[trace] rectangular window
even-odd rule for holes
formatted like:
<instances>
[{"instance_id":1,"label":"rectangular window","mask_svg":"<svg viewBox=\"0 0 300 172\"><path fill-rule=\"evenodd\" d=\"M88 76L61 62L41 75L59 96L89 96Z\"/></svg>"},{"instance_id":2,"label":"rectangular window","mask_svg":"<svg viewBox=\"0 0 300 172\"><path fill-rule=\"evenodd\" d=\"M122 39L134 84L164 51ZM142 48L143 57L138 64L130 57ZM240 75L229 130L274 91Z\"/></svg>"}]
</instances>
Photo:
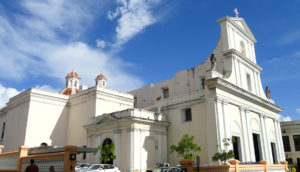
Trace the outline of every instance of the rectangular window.
<instances>
[{"instance_id":1,"label":"rectangular window","mask_svg":"<svg viewBox=\"0 0 300 172\"><path fill-rule=\"evenodd\" d=\"M138 107L137 106L137 96L134 96L134 108Z\"/></svg>"},{"instance_id":2,"label":"rectangular window","mask_svg":"<svg viewBox=\"0 0 300 172\"><path fill-rule=\"evenodd\" d=\"M273 161L273 163L276 164L278 163L277 156L276 148L275 143L271 142L271 146Z\"/></svg>"},{"instance_id":3,"label":"rectangular window","mask_svg":"<svg viewBox=\"0 0 300 172\"><path fill-rule=\"evenodd\" d=\"M162 88L163 95L163 99L165 99L169 98L169 89L167 86L166 88Z\"/></svg>"},{"instance_id":4,"label":"rectangular window","mask_svg":"<svg viewBox=\"0 0 300 172\"><path fill-rule=\"evenodd\" d=\"M283 143L284 147L284 151L287 152L291 152L290 141L289 140L289 136L282 136Z\"/></svg>"},{"instance_id":5,"label":"rectangular window","mask_svg":"<svg viewBox=\"0 0 300 172\"><path fill-rule=\"evenodd\" d=\"M188 109L183 109L182 112L182 122L185 122L192 121L192 113L191 108L186 108Z\"/></svg>"},{"instance_id":6,"label":"rectangular window","mask_svg":"<svg viewBox=\"0 0 300 172\"><path fill-rule=\"evenodd\" d=\"M1 139L3 139L4 138L5 128L6 123L4 121L3 123L2 130Z\"/></svg>"},{"instance_id":7,"label":"rectangular window","mask_svg":"<svg viewBox=\"0 0 300 172\"><path fill-rule=\"evenodd\" d=\"M293 159L291 158L286 158L286 160L288 163L289 164L293 164Z\"/></svg>"},{"instance_id":8,"label":"rectangular window","mask_svg":"<svg viewBox=\"0 0 300 172\"><path fill-rule=\"evenodd\" d=\"M257 134L253 133L253 143L255 154L255 158L257 163L258 162L262 159L261 152L261 147L260 138L259 134Z\"/></svg>"},{"instance_id":9,"label":"rectangular window","mask_svg":"<svg viewBox=\"0 0 300 172\"><path fill-rule=\"evenodd\" d=\"M296 151L300 151L300 135L293 135L293 137L295 148Z\"/></svg>"},{"instance_id":10,"label":"rectangular window","mask_svg":"<svg viewBox=\"0 0 300 172\"><path fill-rule=\"evenodd\" d=\"M240 137L234 136L232 136L232 140L234 155L234 159L242 161L241 160L241 150Z\"/></svg>"},{"instance_id":11,"label":"rectangular window","mask_svg":"<svg viewBox=\"0 0 300 172\"><path fill-rule=\"evenodd\" d=\"M251 92L252 92L251 79L250 74L247 73L246 75L247 77L247 81L248 91Z\"/></svg>"},{"instance_id":12,"label":"rectangular window","mask_svg":"<svg viewBox=\"0 0 300 172\"><path fill-rule=\"evenodd\" d=\"M204 81L205 83L205 78L199 78L199 84L200 82L199 86L200 90L201 90L205 88Z\"/></svg>"}]
</instances>

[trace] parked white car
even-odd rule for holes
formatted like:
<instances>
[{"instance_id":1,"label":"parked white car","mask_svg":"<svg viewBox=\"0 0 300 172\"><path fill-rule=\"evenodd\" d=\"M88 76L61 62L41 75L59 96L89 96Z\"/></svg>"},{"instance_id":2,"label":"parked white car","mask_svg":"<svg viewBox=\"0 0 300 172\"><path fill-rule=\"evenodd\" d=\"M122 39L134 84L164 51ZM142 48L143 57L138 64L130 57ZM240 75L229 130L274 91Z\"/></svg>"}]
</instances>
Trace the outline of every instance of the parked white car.
<instances>
[{"instance_id":1,"label":"parked white car","mask_svg":"<svg viewBox=\"0 0 300 172\"><path fill-rule=\"evenodd\" d=\"M107 164L93 164L93 165L89 167L90 168L85 171L87 172L120 172L119 168L113 165Z\"/></svg>"}]
</instances>

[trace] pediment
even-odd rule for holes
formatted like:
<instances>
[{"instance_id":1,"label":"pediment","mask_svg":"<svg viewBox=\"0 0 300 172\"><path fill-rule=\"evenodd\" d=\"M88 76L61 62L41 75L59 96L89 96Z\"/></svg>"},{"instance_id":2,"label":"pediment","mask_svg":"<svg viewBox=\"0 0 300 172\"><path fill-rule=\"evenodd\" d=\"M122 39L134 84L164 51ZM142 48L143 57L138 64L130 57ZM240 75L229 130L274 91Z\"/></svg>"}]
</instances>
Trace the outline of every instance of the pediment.
<instances>
[{"instance_id":1,"label":"pediment","mask_svg":"<svg viewBox=\"0 0 300 172\"><path fill-rule=\"evenodd\" d=\"M98 124L110 122L117 120L117 119L109 114L103 114L99 116L95 119L94 124Z\"/></svg>"},{"instance_id":2,"label":"pediment","mask_svg":"<svg viewBox=\"0 0 300 172\"><path fill-rule=\"evenodd\" d=\"M243 18L230 18L234 23L248 34L255 40L255 38L253 34L247 24Z\"/></svg>"}]
</instances>

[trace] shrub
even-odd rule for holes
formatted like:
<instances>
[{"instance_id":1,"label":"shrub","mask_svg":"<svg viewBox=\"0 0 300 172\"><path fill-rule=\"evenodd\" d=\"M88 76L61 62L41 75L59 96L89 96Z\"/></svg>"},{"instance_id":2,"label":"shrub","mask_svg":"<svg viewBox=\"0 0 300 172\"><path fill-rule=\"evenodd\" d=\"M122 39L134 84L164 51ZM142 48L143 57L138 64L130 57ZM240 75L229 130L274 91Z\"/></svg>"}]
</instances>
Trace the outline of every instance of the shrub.
<instances>
[{"instance_id":1,"label":"shrub","mask_svg":"<svg viewBox=\"0 0 300 172\"><path fill-rule=\"evenodd\" d=\"M180 141L179 141L177 145L172 144L171 146L170 144L170 153L174 153L175 152L179 154L184 159L190 159L194 160L195 158L194 152L201 152L201 148L195 143L194 142L194 136L189 136L188 134L184 134Z\"/></svg>"}]
</instances>

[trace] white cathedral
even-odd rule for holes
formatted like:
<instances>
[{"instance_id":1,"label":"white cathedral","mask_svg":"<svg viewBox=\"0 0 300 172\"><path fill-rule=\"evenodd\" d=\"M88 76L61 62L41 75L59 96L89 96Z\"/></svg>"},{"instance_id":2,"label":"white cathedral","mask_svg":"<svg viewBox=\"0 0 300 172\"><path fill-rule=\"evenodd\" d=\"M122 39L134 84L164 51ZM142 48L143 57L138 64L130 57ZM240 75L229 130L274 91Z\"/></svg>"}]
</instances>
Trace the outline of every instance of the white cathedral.
<instances>
[{"instance_id":1,"label":"white cathedral","mask_svg":"<svg viewBox=\"0 0 300 172\"><path fill-rule=\"evenodd\" d=\"M112 163L116 165L123 171L143 171L153 167L155 163L161 163L168 162L173 165L178 164L179 158L175 155L169 153L169 145L177 143L184 134L195 136L195 140L202 149L199 155L202 163L211 163L214 153L228 149L234 149L235 158L243 162L257 162L261 160L266 160L270 163L277 163L285 159L278 113L283 110L270 99L268 89L266 95L263 89L260 76L262 69L256 62L256 58L254 46L256 40L243 18L235 17L225 17L217 20L221 27L221 34L217 45L210 57L197 67L177 72L175 77L155 84L151 84L127 93L116 91L105 87L108 81L102 73L95 78L96 85L88 88L80 85L80 78L77 73L73 71L66 76L66 88L58 93L32 88L25 91L10 99L6 106L0 109L0 124L2 129L0 144L4 145L5 152L16 150L21 144L31 147L38 146L43 142L53 146L75 145L79 146L96 147L105 143L114 142L116 147L116 158ZM78 156L78 161L86 161L92 163L98 163L101 152L96 155ZM228 147L224 147L222 143L223 138L234 138L235 142Z\"/></svg>"}]
</instances>

